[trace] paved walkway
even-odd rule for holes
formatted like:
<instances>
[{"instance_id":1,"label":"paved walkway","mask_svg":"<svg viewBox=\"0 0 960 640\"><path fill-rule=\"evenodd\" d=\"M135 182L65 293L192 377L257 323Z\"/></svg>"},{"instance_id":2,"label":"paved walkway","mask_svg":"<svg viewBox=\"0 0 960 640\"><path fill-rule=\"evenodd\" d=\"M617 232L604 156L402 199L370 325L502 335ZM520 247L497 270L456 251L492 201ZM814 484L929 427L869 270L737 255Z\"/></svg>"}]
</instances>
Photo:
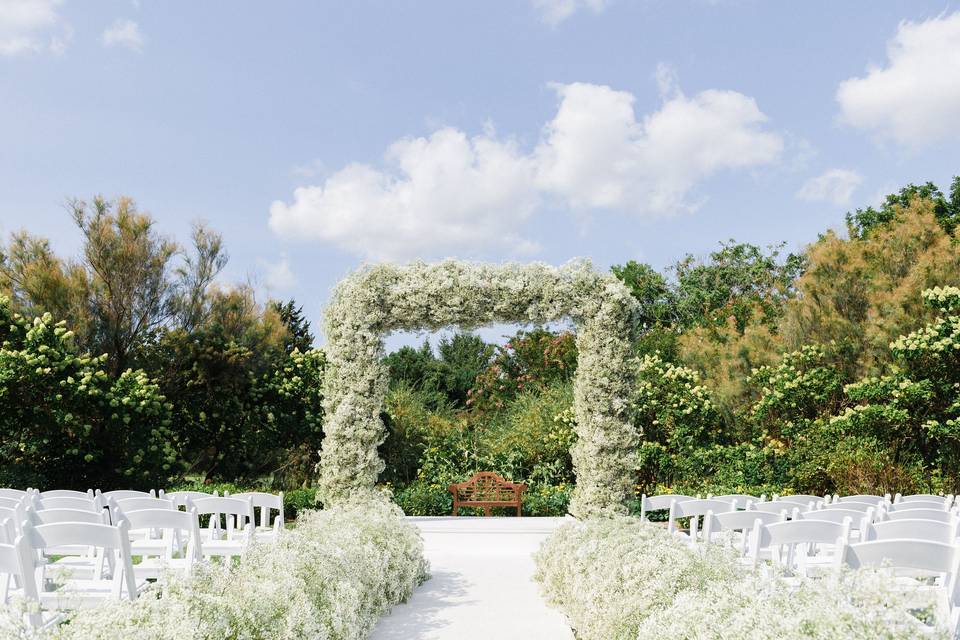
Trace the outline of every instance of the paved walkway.
<instances>
[{"instance_id":1,"label":"paved walkway","mask_svg":"<svg viewBox=\"0 0 960 640\"><path fill-rule=\"evenodd\" d=\"M545 604L539 596L538 585L531 580L534 564L531 555L551 532L563 522L564 518L545 518L413 517L407 519L421 528L432 577L419 588L407 603L398 606L380 621L370 640L572 640L573 636L562 615Z\"/></svg>"}]
</instances>

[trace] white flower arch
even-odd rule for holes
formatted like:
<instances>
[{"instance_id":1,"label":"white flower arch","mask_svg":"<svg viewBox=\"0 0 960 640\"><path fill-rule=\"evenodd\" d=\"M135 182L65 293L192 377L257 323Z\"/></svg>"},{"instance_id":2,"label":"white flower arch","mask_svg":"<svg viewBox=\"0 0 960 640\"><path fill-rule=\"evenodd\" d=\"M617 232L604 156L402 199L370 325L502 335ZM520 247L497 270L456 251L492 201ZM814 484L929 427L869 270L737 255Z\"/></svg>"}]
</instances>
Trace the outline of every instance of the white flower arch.
<instances>
[{"instance_id":1,"label":"white flower arch","mask_svg":"<svg viewBox=\"0 0 960 640\"><path fill-rule=\"evenodd\" d=\"M434 264L378 265L360 269L338 283L324 317L327 363L324 383L326 420L320 461L319 499L327 505L371 497L384 464L376 451L387 435L381 416L389 375L383 362L383 336L395 330L434 330L454 326L473 328L495 322L543 323L570 317L577 326L578 365L574 383L574 408L578 440L571 452L577 483L569 511L577 517L626 512L626 502L631 499L638 435L632 423L630 398L634 375L631 365L637 304L627 288L614 276L598 274L587 261L576 261L559 268L537 263L493 265L449 260Z\"/></svg>"}]
</instances>

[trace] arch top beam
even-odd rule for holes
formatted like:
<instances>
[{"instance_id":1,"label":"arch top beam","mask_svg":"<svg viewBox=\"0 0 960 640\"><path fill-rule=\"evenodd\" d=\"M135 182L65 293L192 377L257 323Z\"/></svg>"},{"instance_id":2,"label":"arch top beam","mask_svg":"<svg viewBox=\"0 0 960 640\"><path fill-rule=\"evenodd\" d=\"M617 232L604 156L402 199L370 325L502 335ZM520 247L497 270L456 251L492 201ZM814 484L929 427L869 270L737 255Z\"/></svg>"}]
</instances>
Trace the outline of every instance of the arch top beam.
<instances>
[{"instance_id":1,"label":"arch top beam","mask_svg":"<svg viewBox=\"0 0 960 640\"><path fill-rule=\"evenodd\" d=\"M380 417L388 384L382 337L397 330L436 330L449 327L474 328L496 322L515 323L545 323L569 317L577 327L578 366L574 381L574 406L578 439L571 452L577 483L569 510L577 517L626 512L626 504L633 496L633 477L638 436L632 422L630 397L634 381L633 352L638 305L628 289L612 275L597 273L588 261L575 261L558 268L543 264L487 264L448 260L443 262L369 266L354 272L336 286L324 316L327 364L324 382L325 436L321 451L319 497L326 505L370 497L383 466L376 450L387 435Z\"/></svg>"}]
</instances>

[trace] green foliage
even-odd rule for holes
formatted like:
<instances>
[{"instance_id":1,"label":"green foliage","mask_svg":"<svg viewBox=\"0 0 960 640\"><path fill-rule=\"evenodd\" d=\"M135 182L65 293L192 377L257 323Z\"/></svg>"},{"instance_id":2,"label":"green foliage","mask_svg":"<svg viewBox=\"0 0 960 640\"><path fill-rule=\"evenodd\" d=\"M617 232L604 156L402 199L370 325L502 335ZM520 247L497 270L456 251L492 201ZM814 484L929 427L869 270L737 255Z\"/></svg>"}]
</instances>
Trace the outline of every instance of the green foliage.
<instances>
[{"instance_id":1,"label":"green foliage","mask_svg":"<svg viewBox=\"0 0 960 640\"><path fill-rule=\"evenodd\" d=\"M846 217L847 226L851 237L864 238L874 229L888 224L896 218L900 210L909 206L915 199L929 200L933 205L935 218L947 233L952 233L960 216L960 175L952 180L948 198L932 181L918 186L911 183L896 193L887 195L879 209L869 206L863 209L857 209L855 213L848 213Z\"/></svg>"},{"instance_id":2,"label":"green foliage","mask_svg":"<svg viewBox=\"0 0 960 640\"><path fill-rule=\"evenodd\" d=\"M269 304L269 308L279 316L280 320L286 328L283 344L285 352L290 353L295 350L305 354L313 348L314 337L310 330L310 324L303 315L302 306L297 306L295 300L290 300L285 303L274 301Z\"/></svg>"},{"instance_id":3,"label":"green foliage","mask_svg":"<svg viewBox=\"0 0 960 640\"><path fill-rule=\"evenodd\" d=\"M11 311L8 298L0 297L0 452L6 471L17 486L42 482L43 487L153 488L182 471L174 432L170 429L172 407L155 383L142 371L126 370L114 379L103 369L107 357L82 355L74 345L73 334L47 314L30 322Z\"/></svg>"}]
</instances>

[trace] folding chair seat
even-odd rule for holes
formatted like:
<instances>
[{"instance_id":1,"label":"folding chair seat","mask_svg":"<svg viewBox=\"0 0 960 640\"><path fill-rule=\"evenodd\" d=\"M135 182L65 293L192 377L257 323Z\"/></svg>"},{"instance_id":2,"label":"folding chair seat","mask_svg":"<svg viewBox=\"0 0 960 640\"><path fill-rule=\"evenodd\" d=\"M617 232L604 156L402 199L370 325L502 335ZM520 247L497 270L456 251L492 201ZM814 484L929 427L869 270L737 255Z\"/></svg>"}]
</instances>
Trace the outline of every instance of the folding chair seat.
<instances>
[{"instance_id":1,"label":"folding chair seat","mask_svg":"<svg viewBox=\"0 0 960 640\"><path fill-rule=\"evenodd\" d=\"M112 557L112 578L104 566L93 578L58 578L56 582L47 579L47 567L42 560L36 560L33 569L39 569L41 574L39 597L44 606L57 610L93 606L105 600L134 600L146 583L138 583L134 577L127 524L123 522L115 525L75 522L50 523L34 526L28 522L24 524L24 536L32 548L39 554L46 554L48 550L68 546L84 546L96 548L98 554Z\"/></svg>"},{"instance_id":2,"label":"folding chair seat","mask_svg":"<svg viewBox=\"0 0 960 640\"><path fill-rule=\"evenodd\" d=\"M282 492L276 495L263 492L246 492L228 496L236 498L251 500L255 511L259 510L259 519L254 522L254 531L255 539L259 542L275 542L281 534L283 525L284 503L284 493ZM272 515L273 510L277 512L276 516Z\"/></svg>"},{"instance_id":3,"label":"folding chair seat","mask_svg":"<svg viewBox=\"0 0 960 640\"><path fill-rule=\"evenodd\" d=\"M824 520L806 520L802 519L769 524L757 523L751 534L749 555L755 567L762 560L770 560L774 566L805 577L814 569L827 567L835 565L835 555L840 552L843 543L849 539L851 518L847 517L841 523ZM826 554L827 549L833 554Z\"/></svg>"},{"instance_id":4,"label":"folding chair seat","mask_svg":"<svg viewBox=\"0 0 960 640\"><path fill-rule=\"evenodd\" d=\"M651 496L647 496L644 493L641 497L641 511L640 516L641 520L647 520L646 516L648 512L653 511L668 510L674 501L682 501L691 500L695 499L689 496L674 494L663 494Z\"/></svg>"},{"instance_id":5,"label":"folding chair seat","mask_svg":"<svg viewBox=\"0 0 960 640\"><path fill-rule=\"evenodd\" d=\"M195 508L185 512L174 508L161 508L118 512L117 517L129 525L130 531L139 530L149 530L159 532L159 539L131 539L130 546L132 555L141 557L141 561L133 566L134 574L138 579L157 579L166 571L172 571L190 575L196 561L202 560L201 536L198 517Z\"/></svg>"},{"instance_id":6,"label":"folding chair seat","mask_svg":"<svg viewBox=\"0 0 960 640\"><path fill-rule=\"evenodd\" d=\"M198 516L209 516L208 526L201 531L201 550L204 558L219 557L227 558L244 555L253 539L255 518L252 500L229 497L209 497L189 501L189 507L196 510Z\"/></svg>"}]
</instances>

